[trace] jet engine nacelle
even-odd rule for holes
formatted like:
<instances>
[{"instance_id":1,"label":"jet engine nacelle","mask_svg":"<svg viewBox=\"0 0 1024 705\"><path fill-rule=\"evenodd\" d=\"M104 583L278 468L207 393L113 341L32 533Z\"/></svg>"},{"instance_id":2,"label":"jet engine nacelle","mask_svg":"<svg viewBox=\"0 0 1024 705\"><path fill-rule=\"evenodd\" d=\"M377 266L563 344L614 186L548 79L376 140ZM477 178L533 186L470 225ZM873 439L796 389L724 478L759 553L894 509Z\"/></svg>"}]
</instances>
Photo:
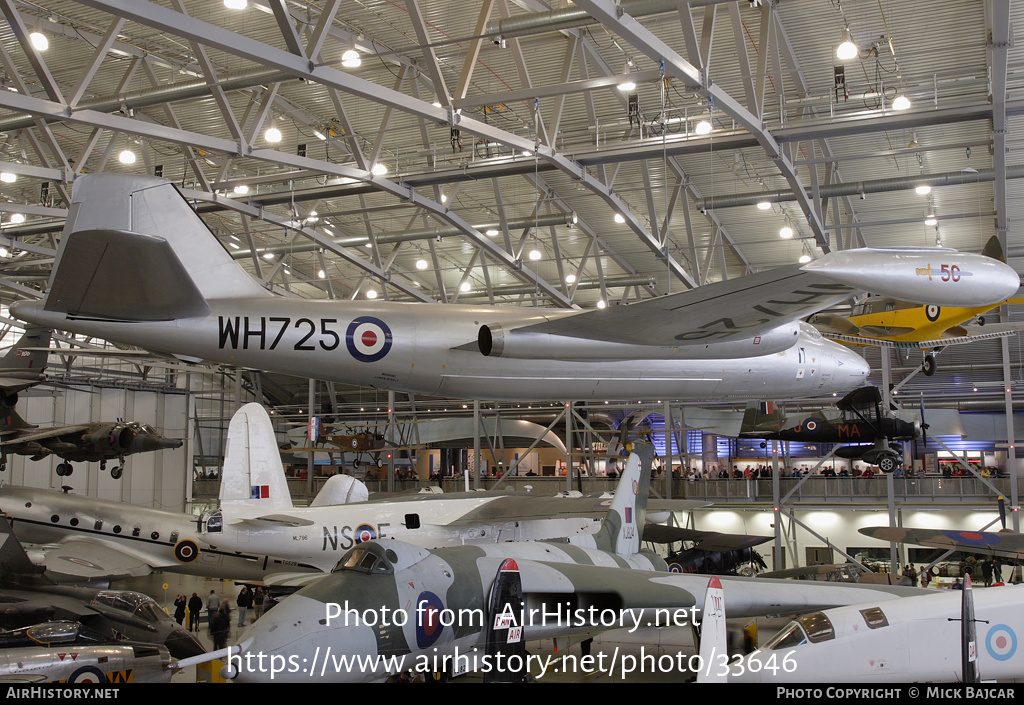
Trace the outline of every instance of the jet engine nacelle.
<instances>
[{"instance_id":1,"label":"jet engine nacelle","mask_svg":"<svg viewBox=\"0 0 1024 705\"><path fill-rule=\"evenodd\" d=\"M478 333L478 343L481 353L486 356L503 358L593 361L597 360L664 359L732 359L777 353L791 348L798 340L800 329L800 322L792 322L778 327L764 334L725 342L671 346L661 346L613 342L593 339L537 333L496 323L482 325Z\"/></svg>"},{"instance_id":2,"label":"jet engine nacelle","mask_svg":"<svg viewBox=\"0 0 1024 705\"><path fill-rule=\"evenodd\" d=\"M100 452L110 452L118 454L125 454L130 451L135 437L135 431L128 425L121 422L104 426L91 433L82 436L83 442Z\"/></svg>"}]
</instances>

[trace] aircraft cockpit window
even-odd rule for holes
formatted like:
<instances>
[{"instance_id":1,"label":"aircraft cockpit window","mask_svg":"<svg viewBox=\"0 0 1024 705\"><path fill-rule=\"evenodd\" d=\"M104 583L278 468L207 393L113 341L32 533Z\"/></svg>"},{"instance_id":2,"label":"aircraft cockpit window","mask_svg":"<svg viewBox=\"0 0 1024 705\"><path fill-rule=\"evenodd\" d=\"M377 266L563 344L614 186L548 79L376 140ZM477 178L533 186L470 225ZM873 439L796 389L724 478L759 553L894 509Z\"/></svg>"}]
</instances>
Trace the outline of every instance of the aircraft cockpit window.
<instances>
[{"instance_id":1,"label":"aircraft cockpit window","mask_svg":"<svg viewBox=\"0 0 1024 705\"><path fill-rule=\"evenodd\" d=\"M380 546L375 544L365 546L361 545L351 549L340 559L333 572L345 570L349 570L372 574L392 574L394 570L392 564Z\"/></svg>"},{"instance_id":2,"label":"aircraft cockpit window","mask_svg":"<svg viewBox=\"0 0 1024 705\"><path fill-rule=\"evenodd\" d=\"M808 642L806 636L801 626L796 622L791 622L765 644L764 648L770 650L783 650L792 648Z\"/></svg>"},{"instance_id":3,"label":"aircraft cockpit window","mask_svg":"<svg viewBox=\"0 0 1024 705\"><path fill-rule=\"evenodd\" d=\"M54 621L32 626L26 630L26 636L31 640L45 646L72 642L77 638L79 631L79 624L69 621Z\"/></svg>"},{"instance_id":4,"label":"aircraft cockpit window","mask_svg":"<svg viewBox=\"0 0 1024 705\"><path fill-rule=\"evenodd\" d=\"M220 509L215 510L209 510L201 514L198 525L198 529L200 533L221 533L223 529L223 517Z\"/></svg>"},{"instance_id":5,"label":"aircraft cockpit window","mask_svg":"<svg viewBox=\"0 0 1024 705\"><path fill-rule=\"evenodd\" d=\"M874 629L885 627L889 624L883 611L878 607L874 607L860 610L861 614L869 628Z\"/></svg>"},{"instance_id":6,"label":"aircraft cockpit window","mask_svg":"<svg viewBox=\"0 0 1024 705\"><path fill-rule=\"evenodd\" d=\"M835 633L834 628L831 622L825 614L821 612L817 612L801 616L798 620L805 630L811 643L817 643L835 638Z\"/></svg>"}]
</instances>

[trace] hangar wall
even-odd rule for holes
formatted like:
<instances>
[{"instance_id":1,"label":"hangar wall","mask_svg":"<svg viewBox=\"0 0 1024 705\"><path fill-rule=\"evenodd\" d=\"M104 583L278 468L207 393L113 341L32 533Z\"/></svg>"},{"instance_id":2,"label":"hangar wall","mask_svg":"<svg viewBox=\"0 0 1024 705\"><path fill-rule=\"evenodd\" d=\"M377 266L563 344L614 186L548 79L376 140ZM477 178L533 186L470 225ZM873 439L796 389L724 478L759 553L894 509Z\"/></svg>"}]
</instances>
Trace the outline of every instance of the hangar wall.
<instances>
[{"instance_id":1,"label":"hangar wall","mask_svg":"<svg viewBox=\"0 0 1024 705\"><path fill-rule=\"evenodd\" d=\"M133 455L126 457L124 474L120 480L111 479L109 470L117 461L108 461L106 471L101 471L98 463L74 463L73 475L59 478L55 471L60 459L53 455L36 462L25 456L10 456L4 482L38 488L59 489L69 485L78 494L126 502L137 505L178 512L185 511L186 480L191 472L191 445L189 441L188 396L184 393L173 393L98 386L84 389L30 390L22 393L17 410L31 424L45 426L121 419L149 424L168 437L186 439L180 448Z\"/></svg>"}]
</instances>

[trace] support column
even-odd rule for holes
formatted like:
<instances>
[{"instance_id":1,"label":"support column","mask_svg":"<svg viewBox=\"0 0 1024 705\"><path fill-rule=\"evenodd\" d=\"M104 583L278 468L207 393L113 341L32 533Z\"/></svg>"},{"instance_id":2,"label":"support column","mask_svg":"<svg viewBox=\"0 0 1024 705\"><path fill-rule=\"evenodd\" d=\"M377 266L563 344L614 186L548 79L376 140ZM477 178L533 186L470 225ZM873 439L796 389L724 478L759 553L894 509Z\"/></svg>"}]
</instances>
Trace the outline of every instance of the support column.
<instances>
[{"instance_id":1,"label":"support column","mask_svg":"<svg viewBox=\"0 0 1024 705\"><path fill-rule=\"evenodd\" d=\"M670 403L665 400L664 407L664 414L665 424L664 428L665 442L665 457L663 461L663 466L665 474L665 489L664 494L666 499L672 499L672 454L671 450L672 440L672 421Z\"/></svg>"},{"instance_id":2,"label":"support column","mask_svg":"<svg viewBox=\"0 0 1024 705\"><path fill-rule=\"evenodd\" d=\"M481 412L479 399L473 399L473 414L474 422L473 426L474 438L474 488L479 489L481 486L481 444L480 440L481 426Z\"/></svg>"}]
</instances>

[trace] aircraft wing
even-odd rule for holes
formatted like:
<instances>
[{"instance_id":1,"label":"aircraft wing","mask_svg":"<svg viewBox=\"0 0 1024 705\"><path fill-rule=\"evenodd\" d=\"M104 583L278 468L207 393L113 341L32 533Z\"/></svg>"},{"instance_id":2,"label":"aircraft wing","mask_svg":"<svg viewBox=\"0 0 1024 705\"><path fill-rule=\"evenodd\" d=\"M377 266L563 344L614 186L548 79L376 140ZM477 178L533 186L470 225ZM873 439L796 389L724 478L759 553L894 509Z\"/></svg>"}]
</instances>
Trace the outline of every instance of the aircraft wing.
<instances>
[{"instance_id":1,"label":"aircraft wing","mask_svg":"<svg viewBox=\"0 0 1024 705\"><path fill-rule=\"evenodd\" d=\"M489 501L446 524L448 526L468 525L492 521L554 519L558 518L581 517L603 518L607 513L613 498L602 496L588 496L575 498L549 497L501 496ZM697 500L652 500L648 502L647 514L668 511L685 511L706 506L711 503Z\"/></svg>"},{"instance_id":2,"label":"aircraft wing","mask_svg":"<svg viewBox=\"0 0 1024 705\"><path fill-rule=\"evenodd\" d=\"M708 531L702 531L680 527L675 527L658 524L649 524L644 527L642 536L644 541L649 541L657 543L666 543L684 541L696 541L694 548L711 551L730 551L755 546L772 540L772 537L721 533Z\"/></svg>"},{"instance_id":3,"label":"aircraft wing","mask_svg":"<svg viewBox=\"0 0 1024 705\"><path fill-rule=\"evenodd\" d=\"M38 429L30 433L23 433L13 438L1 441L3 445L11 445L39 441L71 434L81 433L88 430L93 427L91 424L78 424L74 425L61 426Z\"/></svg>"},{"instance_id":4,"label":"aircraft wing","mask_svg":"<svg viewBox=\"0 0 1024 705\"><path fill-rule=\"evenodd\" d=\"M147 575L153 572L153 567L142 558L105 542L86 539L74 539L56 544L43 544L30 547L27 552L33 563L44 567L48 577L58 583L69 582L95 582L116 580Z\"/></svg>"},{"instance_id":5,"label":"aircraft wing","mask_svg":"<svg viewBox=\"0 0 1024 705\"><path fill-rule=\"evenodd\" d=\"M969 335L920 341L892 341L864 336L846 335L822 332L823 337L845 343L864 346L928 350L947 346L967 344L987 340L992 340L1015 335L1021 328L1003 328L1000 323L981 327L973 326L964 330L968 331L978 331ZM1006 324L1011 326L1015 324Z\"/></svg>"},{"instance_id":6,"label":"aircraft wing","mask_svg":"<svg viewBox=\"0 0 1024 705\"><path fill-rule=\"evenodd\" d=\"M972 552L989 553L1005 556L1017 556L1024 555L1024 535L1012 531L986 532L951 530L877 527L859 528L861 534L880 540L919 545L948 550L953 549Z\"/></svg>"},{"instance_id":7,"label":"aircraft wing","mask_svg":"<svg viewBox=\"0 0 1024 705\"><path fill-rule=\"evenodd\" d=\"M607 600L609 595L616 595L619 608L629 610L654 609L685 609L695 605L701 611L708 580L707 576L633 570L590 565L543 562L517 559L524 594L548 595L600 593ZM841 583L810 582L719 576L725 593L731 618L801 613L829 608L931 593L926 589L901 586Z\"/></svg>"},{"instance_id":8,"label":"aircraft wing","mask_svg":"<svg viewBox=\"0 0 1024 705\"><path fill-rule=\"evenodd\" d=\"M621 306L594 310L520 327L516 331L612 342L635 340L653 346L673 346L724 341L758 335L842 301L860 290L829 279L800 265L794 265L738 278L712 283L690 290Z\"/></svg>"},{"instance_id":9,"label":"aircraft wing","mask_svg":"<svg viewBox=\"0 0 1024 705\"><path fill-rule=\"evenodd\" d=\"M254 528L278 527L285 526L289 527L310 526L315 522L304 519L284 514L273 514L271 515L263 515L256 517L251 517L235 519L230 522L233 524L241 524L250 526Z\"/></svg>"}]
</instances>

